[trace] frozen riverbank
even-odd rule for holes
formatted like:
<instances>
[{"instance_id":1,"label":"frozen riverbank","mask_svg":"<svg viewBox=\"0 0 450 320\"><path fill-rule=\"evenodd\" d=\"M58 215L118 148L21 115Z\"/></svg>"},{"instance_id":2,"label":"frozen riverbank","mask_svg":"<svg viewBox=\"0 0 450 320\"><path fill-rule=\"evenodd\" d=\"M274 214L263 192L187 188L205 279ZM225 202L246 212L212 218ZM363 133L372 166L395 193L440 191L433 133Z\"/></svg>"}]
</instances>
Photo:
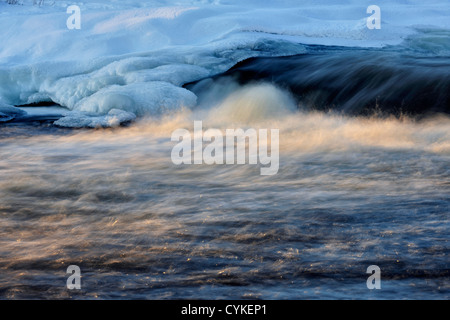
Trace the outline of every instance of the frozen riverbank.
<instances>
[{"instance_id":1,"label":"frozen riverbank","mask_svg":"<svg viewBox=\"0 0 450 320\"><path fill-rule=\"evenodd\" d=\"M72 117L105 116L114 108L138 115L157 115L195 106L197 97L189 91L181 88L183 84L226 71L236 63L250 57L291 55L306 52L302 43L367 47L377 47L396 44L426 28L442 30L443 34L432 39L437 46L448 37L450 9L445 1L432 1L425 4L419 1L379 1L383 13L381 30L369 30L366 25L368 5L353 0L331 5L324 1L284 1L275 3L256 1L191 1L149 3L136 1L97 1L86 3L78 3L81 9L82 25L81 30L68 30L66 26L68 15L65 10L68 4L64 1L55 1L54 5L32 6L26 2L22 7L0 3L0 29L8 31L0 33L0 102L11 105L21 105L45 101L53 102L76 112ZM431 41L427 37L425 45Z\"/></svg>"}]
</instances>

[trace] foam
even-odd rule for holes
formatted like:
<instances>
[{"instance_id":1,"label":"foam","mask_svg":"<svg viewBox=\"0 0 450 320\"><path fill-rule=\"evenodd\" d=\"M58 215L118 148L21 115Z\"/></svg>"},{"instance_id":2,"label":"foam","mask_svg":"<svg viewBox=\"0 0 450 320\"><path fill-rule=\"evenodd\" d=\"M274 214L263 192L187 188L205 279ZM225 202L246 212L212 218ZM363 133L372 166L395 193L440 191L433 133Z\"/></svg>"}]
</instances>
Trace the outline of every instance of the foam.
<instances>
[{"instance_id":1,"label":"foam","mask_svg":"<svg viewBox=\"0 0 450 320\"><path fill-rule=\"evenodd\" d=\"M238 89L233 92L217 105L210 110L208 118L210 123L245 124L249 124L263 120L274 120L284 118L295 112L297 108L294 100L289 93L282 90L270 84L259 84L257 85L248 85Z\"/></svg>"}]
</instances>

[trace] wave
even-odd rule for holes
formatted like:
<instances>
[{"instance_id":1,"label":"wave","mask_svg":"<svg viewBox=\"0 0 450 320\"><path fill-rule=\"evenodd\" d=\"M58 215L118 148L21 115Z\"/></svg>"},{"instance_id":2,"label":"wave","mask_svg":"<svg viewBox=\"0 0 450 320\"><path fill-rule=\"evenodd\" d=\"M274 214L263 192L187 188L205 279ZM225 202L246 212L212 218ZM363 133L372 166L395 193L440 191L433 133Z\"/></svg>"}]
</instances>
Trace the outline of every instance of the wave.
<instances>
[{"instance_id":1,"label":"wave","mask_svg":"<svg viewBox=\"0 0 450 320\"><path fill-rule=\"evenodd\" d=\"M292 94L300 110L332 111L352 115L389 115L402 116L429 115L439 113L450 113L450 56L430 56L407 50L391 47L383 49L370 49L316 46L309 46L306 53L287 57L261 57L251 58L239 63L225 73L185 85L185 87L194 92L201 99L205 92L230 91L226 88L258 83L270 83L287 90Z\"/></svg>"}]
</instances>

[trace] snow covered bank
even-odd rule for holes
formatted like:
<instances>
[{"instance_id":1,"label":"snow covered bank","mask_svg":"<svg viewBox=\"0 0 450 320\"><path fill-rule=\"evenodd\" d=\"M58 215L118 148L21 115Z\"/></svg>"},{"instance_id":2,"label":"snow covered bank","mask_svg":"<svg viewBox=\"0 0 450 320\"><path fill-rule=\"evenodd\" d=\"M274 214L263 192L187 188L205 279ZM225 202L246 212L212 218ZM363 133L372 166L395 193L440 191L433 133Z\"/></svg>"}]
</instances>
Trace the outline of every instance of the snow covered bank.
<instances>
[{"instance_id":1,"label":"snow covered bank","mask_svg":"<svg viewBox=\"0 0 450 320\"><path fill-rule=\"evenodd\" d=\"M196 105L196 95L181 87L182 84L225 71L236 63L249 57L290 55L303 52L304 47L299 43L375 47L398 43L421 27L450 30L450 7L447 0L422 2L418 0L376 1L382 10L382 30L370 30L366 27L367 7L374 3L370 1L347 0L338 2L305 0L261 1L216 0L144 1L97 1L83 2L53 1L53 5L33 6L30 1L23 0L23 5L9 5L0 1L0 102L12 105L19 105L45 101L52 101L77 112L73 116L86 113L104 116L115 108L139 115L156 115L184 107L191 108ZM81 30L69 30L66 25L67 18L66 7L76 4L81 8Z\"/></svg>"}]
</instances>

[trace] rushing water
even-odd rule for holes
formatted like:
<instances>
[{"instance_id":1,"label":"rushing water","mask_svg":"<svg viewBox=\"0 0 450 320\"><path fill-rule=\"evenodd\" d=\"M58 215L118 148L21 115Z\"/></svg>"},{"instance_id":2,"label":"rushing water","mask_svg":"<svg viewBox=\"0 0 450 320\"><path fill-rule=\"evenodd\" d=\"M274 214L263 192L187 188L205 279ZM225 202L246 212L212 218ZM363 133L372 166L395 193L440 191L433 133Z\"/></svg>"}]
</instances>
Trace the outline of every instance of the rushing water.
<instances>
[{"instance_id":1,"label":"rushing water","mask_svg":"<svg viewBox=\"0 0 450 320\"><path fill-rule=\"evenodd\" d=\"M450 295L448 245L450 197L450 119L444 107L430 106L426 117L354 116L331 112L296 110L297 97L268 84L230 85L225 89L219 78L219 87L208 82L208 94L200 98L201 104L196 110L186 110L157 119L144 118L126 127L96 130L65 130L46 125L23 124L3 126L0 131L0 298L124 298L171 299L177 298L260 299L336 299L349 298L398 299L413 298L448 299ZM174 165L170 157L174 142L169 141L172 131L178 128L192 129L194 120L204 119L204 128L280 128L280 170L276 176L260 176L259 165ZM78 292L66 290L66 269L71 264L79 265L82 273L82 290ZM366 268L377 264L382 270L382 289L371 291L366 288ZM448 86L448 74L439 79L439 71L428 75L430 79ZM220 90L223 99L212 104L211 99Z\"/></svg>"}]
</instances>

